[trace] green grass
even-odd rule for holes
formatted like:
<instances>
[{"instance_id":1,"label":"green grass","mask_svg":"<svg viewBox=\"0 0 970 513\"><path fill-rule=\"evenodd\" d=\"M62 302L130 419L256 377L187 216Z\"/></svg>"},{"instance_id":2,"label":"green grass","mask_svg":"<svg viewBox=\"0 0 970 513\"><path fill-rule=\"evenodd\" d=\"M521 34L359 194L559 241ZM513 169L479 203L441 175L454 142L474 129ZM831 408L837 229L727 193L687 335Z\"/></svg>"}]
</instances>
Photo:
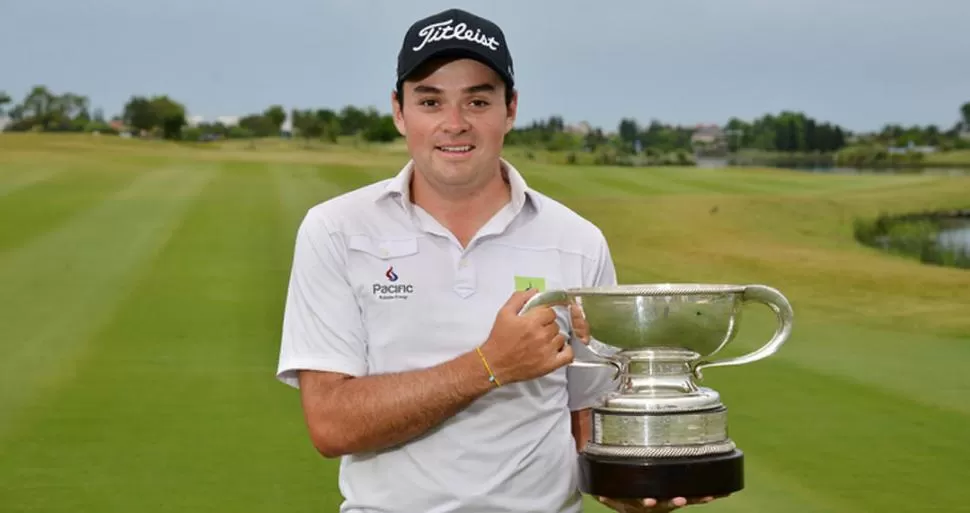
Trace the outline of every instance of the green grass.
<instances>
[{"instance_id":1,"label":"green grass","mask_svg":"<svg viewBox=\"0 0 970 513\"><path fill-rule=\"evenodd\" d=\"M274 381L283 300L295 228L307 207L343 191L394 174L405 161L401 149L360 151L267 142L191 147L107 138L2 134L0 148L0 511L95 513L337 511L337 462L318 457L307 440L296 392ZM970 495L964 484L970 453L970 385L965 370L970 354L970 271L926 266L864 247L851 240L854 216L922 209L970 206L970 178L929 175L820 175L761 169L649 169L568 167L517 162L530 183L597 222L608 236L623 282L679 281L765 283L782 289L796 309L793 339L774 357L749 366L710 369L704 383L717 389L728 406L731 435L746 453L746 491L699 510L803 512L964 511ZM751 306L732 354L758 346L772 330L767 310Z\"/></svg>"},{"instance_id":2,"label":"green grass","mask_svg":"<svg viewBox=\"0 0 970 513\"><path fill-rule=\"evenodd\" d=\"M927 156L927 161L936 164L946 164L966 166L970 164L970 150L953 150L951 151L931 154Z\"/></svg>"}]
</instances>

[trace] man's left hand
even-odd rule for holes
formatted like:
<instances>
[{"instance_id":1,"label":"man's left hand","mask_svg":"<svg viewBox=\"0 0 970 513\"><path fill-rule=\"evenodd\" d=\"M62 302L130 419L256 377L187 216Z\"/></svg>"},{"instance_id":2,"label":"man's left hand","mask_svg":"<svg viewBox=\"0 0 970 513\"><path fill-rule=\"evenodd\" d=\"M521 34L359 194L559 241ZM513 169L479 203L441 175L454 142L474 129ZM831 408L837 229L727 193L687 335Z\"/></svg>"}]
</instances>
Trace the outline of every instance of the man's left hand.
<instances>
[{"instance_id":1,"label":"man's left hand","mask_svg":"<svg viewBox=\"0 0 970 513\"><path fill-rule=\"evenodd\" d=\"M601 503L620 513L663 513L675 510L684 506L708 503L720 497L712 497L707 497L691 499L680 497L675 498L669 501L658 501L652 498L640 499L614 499L603 497L596 497Z\"/></svg>"}]
</instances>

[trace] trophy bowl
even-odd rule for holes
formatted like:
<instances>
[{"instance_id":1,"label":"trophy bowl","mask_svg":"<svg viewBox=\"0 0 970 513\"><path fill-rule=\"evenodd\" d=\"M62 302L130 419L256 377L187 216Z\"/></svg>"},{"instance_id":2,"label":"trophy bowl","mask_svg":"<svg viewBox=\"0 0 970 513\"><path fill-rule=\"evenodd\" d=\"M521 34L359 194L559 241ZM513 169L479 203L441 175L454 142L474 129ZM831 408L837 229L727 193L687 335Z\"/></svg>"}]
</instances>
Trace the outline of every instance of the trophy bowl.
<instances>
[{"instance_id":1,"label":"trophy bowl","mask_svg":"<svg viewBox=\"0 0 970 513\"><path fill-rule=\"evenodd\" d=\"M702 368L748 364L774 354L790 337L793 315L789 302L778 290L762 285L701 284L637 284L552 290L535 295L524 306L522 314L536 307L579 304L590 330L589 349L600 361L573 361L573 367L614 367L618 384L615 390L603 395L592 409L592 434L580 454L581 488L585 493L616 498L657 498L721 496L743 489L743 454L727 434L727 410L716 391L699 385ZM712 359L736 337L743 308L752 303L764 304L776 314L777 326L772 338L755 351L734 358Z\"/></svg>"}]
</instances>

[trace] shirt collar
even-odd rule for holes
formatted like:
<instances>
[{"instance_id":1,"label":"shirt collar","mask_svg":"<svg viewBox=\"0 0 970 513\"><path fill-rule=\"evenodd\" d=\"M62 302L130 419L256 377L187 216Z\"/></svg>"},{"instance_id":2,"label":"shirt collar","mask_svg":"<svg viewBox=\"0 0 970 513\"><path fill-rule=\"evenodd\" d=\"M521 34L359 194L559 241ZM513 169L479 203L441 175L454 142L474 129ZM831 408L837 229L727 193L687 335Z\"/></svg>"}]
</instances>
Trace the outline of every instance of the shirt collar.
<instances>
[{"instance_id":1,"label":"shirt collar","mask_svg":"<svg viewBox=\"0 0 970 513\"><path fill-rule=\"evenodd\" d=\"M525 206L530 206L535 212L539 210L541 203L535 191L529 187L527 183L518 170L504 158L499 158L505 178L510 185L511 205L513 216L517 216ZM414 169L414 160L409 160L394 178L388 181L384 190L378 196L376 200L380 201L389 198L395 199L402 208L410 214L414 213L410 195L410 184Z\"/></svg>"}]
</instances>

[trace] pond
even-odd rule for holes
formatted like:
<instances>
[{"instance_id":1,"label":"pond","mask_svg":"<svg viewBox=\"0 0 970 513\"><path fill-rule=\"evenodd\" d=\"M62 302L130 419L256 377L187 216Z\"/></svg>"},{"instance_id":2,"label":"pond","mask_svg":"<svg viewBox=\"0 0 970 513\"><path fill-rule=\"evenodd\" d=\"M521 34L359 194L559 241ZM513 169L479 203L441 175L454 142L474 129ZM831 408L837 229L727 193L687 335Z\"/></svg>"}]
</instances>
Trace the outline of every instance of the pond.
<instances>
[{"instance_id":1,"label":"pond","mask_svg":"<svg viewBox=\"0 0 970 513\"><path fill-rule=\"evenodd\" d=\"M954 225L943 230L939 233L937 239L940 244L945 247L956 250L962 250L970 253L970 219L963 219L954 223Z\"/></svg>"},{"instance_id":2,"label":"pond","mask_svg":"<svg viewBox=\"0 0 970 513\"><path fill-rule=\"evenodd\" d=\"M864 168L842 167L829 163L814 164L810 162L799 164L788 164L767 162L763 163L756 162L735 164L725 157L711 157L697 156L695 159L697 167L704 168L752 167L767 167L781 169L823 174L846 174L859 175L868 174L891 175L930 175L953 176L965 176L970 175L970 165L913 167L897 168Z\"/></svg>"},{"instance_id":3,"label":"pond","mask_svg":"<svg viewBox=\"0 0 970 513\"><path fill-rule=\"evenodd\" d=\"M970 269L970 209L945 212L927 213L896 216L880 215L877 219L855 220L854 235L857 241L863 244L896 254L906 255L924 263Z\"/></svg>"}]
</instances>

